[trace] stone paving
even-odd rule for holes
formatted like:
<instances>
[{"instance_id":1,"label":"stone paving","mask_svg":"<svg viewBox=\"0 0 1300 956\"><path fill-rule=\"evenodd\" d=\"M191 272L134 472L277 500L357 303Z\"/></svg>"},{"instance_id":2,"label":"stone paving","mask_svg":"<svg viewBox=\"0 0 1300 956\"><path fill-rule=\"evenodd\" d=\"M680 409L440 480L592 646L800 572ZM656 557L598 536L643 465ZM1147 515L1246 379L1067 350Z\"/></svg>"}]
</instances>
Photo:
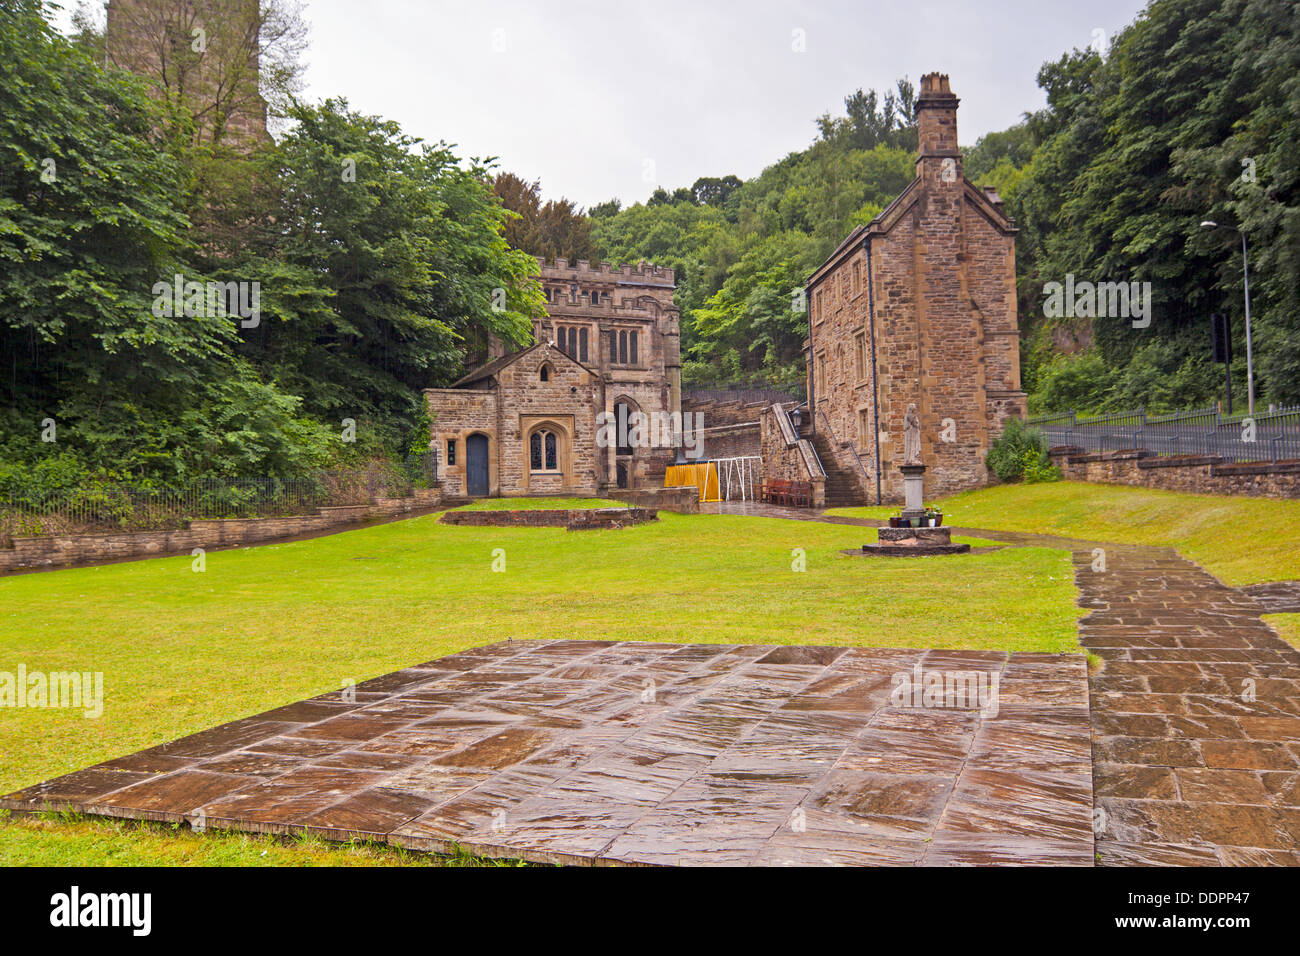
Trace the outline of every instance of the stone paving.
<instances>
[{"instance_id":1,"label":"stone paving","mask_svg":"<svg viewBox=\"0 0 1300 956\"><path fill-rule=\"evenodd\" d=\"M339 840L361 837L423 850L452 850L554 863L713 864L1092 864L1094 850L1085 659L1078 655L778 646L523 641L500 643L442 658L357 685L354 701L335 693L273 710L37 785L0 801L14 810L69 809L94 814L279 834L305 832ZM908 706L890 693L922 673L961 674L998 694L954 701L959 707Z\"/></svg>"}]
</instances>

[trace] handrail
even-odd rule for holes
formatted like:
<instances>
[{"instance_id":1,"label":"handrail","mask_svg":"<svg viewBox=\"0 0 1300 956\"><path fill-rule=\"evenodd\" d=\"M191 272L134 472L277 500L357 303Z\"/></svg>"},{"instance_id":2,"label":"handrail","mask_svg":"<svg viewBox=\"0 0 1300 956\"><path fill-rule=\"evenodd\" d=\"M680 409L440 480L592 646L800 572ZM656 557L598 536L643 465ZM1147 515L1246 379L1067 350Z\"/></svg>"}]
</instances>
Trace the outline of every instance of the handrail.
<instances>
[{"instance_id":1,"label":"handrail","mask_svg":"<svg viewBox=\"0 0 1300 956\"><path fill-rule=\"evenodd\" d=\"M870 482L869 476L862 465L859 454L854 443L851 439L846 439L850 448L854 461L856 462L864 480L864 493L869 486ZM836 441L834 431L829 421L822 410L818 409L817 413L822 417L832 441Z\"/></svg>"}]
</instances>

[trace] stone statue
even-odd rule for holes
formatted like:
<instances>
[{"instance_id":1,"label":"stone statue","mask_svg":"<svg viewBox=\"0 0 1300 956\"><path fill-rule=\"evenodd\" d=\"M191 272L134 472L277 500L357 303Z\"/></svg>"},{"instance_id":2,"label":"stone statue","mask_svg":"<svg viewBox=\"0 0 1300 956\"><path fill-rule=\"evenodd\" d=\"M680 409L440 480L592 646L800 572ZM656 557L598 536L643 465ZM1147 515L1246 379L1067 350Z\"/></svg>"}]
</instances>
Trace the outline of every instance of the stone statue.
<instances>
[{"instance_id":1,"label":"stone statue","mask_svg":"<svg viewBox=\"0 0 1300 956\"><path fill-rule=\"evenodd\" d=\"M904 420L904 446L903 465L922 465L920 420L915 403L909 403Z\"/></svg>"}]
</instances>

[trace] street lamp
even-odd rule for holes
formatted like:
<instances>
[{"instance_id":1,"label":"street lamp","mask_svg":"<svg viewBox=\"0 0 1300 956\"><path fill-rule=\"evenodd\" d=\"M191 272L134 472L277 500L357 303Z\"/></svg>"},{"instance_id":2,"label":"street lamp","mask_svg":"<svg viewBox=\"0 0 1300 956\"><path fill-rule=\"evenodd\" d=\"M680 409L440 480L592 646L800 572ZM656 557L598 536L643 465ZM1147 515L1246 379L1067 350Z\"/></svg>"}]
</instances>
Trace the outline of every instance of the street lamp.
<instances>
[{"instance_id":1,"label":"street lamp","mask_svg":"<svg viewBox=\"0 0 1300 956\"><path fill-rule=\"evenodd\" d=\"M1243 255L1243 267L1245 310L1247 368L1248 402L1249 415L1254 416L1253 362L1251 325L1250 316L1250 301L1247 242L1245 233L1238 229L1242 241ZM1218 228L1218 224L1210 220L1200 222L1201 229L1213 229Z\"/></svg>"}]
</instances>

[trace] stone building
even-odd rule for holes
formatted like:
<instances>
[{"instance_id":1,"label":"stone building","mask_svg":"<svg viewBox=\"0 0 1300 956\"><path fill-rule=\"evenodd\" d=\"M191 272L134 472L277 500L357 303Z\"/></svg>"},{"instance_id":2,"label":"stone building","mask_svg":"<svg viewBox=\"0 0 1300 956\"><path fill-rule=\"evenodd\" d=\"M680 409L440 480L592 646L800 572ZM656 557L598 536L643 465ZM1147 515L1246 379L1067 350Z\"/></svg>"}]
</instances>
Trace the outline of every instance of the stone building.
<instances>
[{"instance_id":1,"label":"stone building","mask_svg":"<svg viewBox=\"0 0 1300 956\"><path fill-rule=\"evenodd\" d=\"M108 0L104 55L108 64L146 78L155 96L173 98L183 92L194 113L196 142L221 141L243 147L270 142L267 126L267 105L259 90L260 77L259 8L257 0Z\"/></svg>"},{"instance_id":2,"label":"stone building","mask_svg":"<svg viewBox=\"0 0 1300 956\"><path fill-rule=\"evenodd\" d=\"M675 456L675 434L661 427L637 427L639 421L662 424L680 418L679 312L673 301L674 271L647 265L615 267L557 258L552 264L539 259L548 315L534 323L534 346L506 354L495 344L491 360L447 388L425 390L444 493L450 497L512 496L557 494L587 495L653 484Z\"/></svg>"},{"instance_id":3,"label":"stone building","mask_svg":"<svg viewBox=\"0 0 1300 956\"><path fill-rule=\"evenodd\" d=\"M988 483L984 454L1008 417L1025 415L1027 398L1021 390L1014 248L1016 230L994 189L977 187L964 177L955 121L958 103L945 74L924 75L916 104L919 143L915 180L868 225L856 228L809 278L807 292L810 312L807 374L809 403L804 434L812 439L826 473L827 503L876 500L877 462L883 499L902 500L903 415L911 402L920 412L926 495L942 495ZM785 449L787 442L764 443Z\"/></svg>"}]
</instances>

